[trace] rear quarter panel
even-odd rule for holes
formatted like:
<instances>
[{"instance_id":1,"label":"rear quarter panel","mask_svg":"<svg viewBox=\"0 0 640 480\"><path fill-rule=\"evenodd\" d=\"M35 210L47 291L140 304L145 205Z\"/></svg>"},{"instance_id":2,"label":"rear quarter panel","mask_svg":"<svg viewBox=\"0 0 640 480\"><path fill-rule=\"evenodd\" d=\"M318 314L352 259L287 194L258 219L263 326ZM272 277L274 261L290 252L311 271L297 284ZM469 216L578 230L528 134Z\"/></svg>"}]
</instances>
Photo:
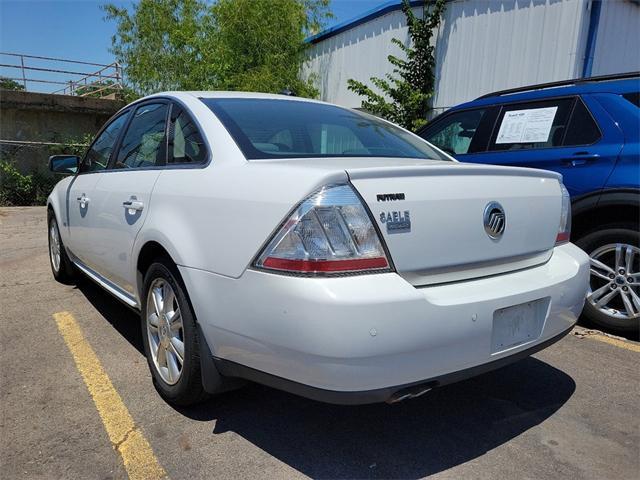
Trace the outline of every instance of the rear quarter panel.
<instances>
[{"instance_id":1,"label":"rear quarter panel","mask_svg":"<svg viewBox=\"0 0 640 480\"><path fill-rule=\"evenodd\" d=\"M293 169L264 165L257 161L237 165L227 164L211 165L204 169L186 169L164 170L157 181L147 222L135 242L133 258L137 258L142 247L149 241L156 241L164 247L178 265L199 269L234 278L239 277L292 209L306 196L321 185L347 181L346 172L320 174L312 169Z\"/></svg>"}]
</instances>

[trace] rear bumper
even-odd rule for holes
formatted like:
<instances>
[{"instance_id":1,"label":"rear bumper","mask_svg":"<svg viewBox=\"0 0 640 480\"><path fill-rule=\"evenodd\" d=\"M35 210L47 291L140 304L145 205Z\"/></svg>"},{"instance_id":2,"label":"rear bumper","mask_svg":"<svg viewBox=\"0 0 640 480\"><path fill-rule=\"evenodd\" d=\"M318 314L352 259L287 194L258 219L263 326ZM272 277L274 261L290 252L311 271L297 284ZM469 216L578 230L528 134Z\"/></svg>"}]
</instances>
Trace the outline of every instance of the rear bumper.
<instances>
[{"instance_id":1,"label":"rear bumper","mask_svg":"<svg viewBox=\"0 0 640 480\"><path fill-rule=\"evenodd\" d=\"M527 357L555 343L569 333L574 327L570 327L558 335L513 354L490 362L440 376L411 383L372 390L356 391L339 391L322 389L299 383L273 375L230 361L214 357L214 362L217 369L224 376L241 378L265 385L303 397L323 402L342 405L355 405L388 402L392 403L396 399L400 400L405 396L419 396L410 392L425 393L431 389L460 381L498 369Z\"/></svg>"},{"instance_id":2,"label":"rear bumper","mask_svg":"<svg viewBox=\"0 0 640 480\"><path fill-rule=\"evenodd\" d=\"M589 265L587 255L571 243L557 248L547 263L533 268L474 280L416 288L394 273L334 278L297 278L249 270L237 280L190 268L180 268L202 329L222 374L246 378L309 397L336 403L366 403L386 400L398 390L425 383L440 385L463 379L510 363L545 347L570 331L581 311L588 285ZM538 300L544 303L542 323L537 336L504 349L496 349L493 337L494 312L499 309Z\"/></svg>"}]
</instances>

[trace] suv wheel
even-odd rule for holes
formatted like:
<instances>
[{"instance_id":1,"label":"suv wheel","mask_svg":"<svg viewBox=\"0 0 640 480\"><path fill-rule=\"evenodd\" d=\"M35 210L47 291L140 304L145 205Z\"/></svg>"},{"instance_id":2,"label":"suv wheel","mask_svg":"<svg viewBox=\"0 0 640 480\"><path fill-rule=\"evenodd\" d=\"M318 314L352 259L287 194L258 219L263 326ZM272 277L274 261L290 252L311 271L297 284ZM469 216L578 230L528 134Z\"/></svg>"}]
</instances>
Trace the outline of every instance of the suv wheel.
<instances>
[{"instance_id":1,"label":"suv wheel","mask_svg":"<svg viewBox=\"0 0 640 480\"><path fill-rule=\"evenodd\" d=\"M637 332L640 326L640 236L637 225L609 226L586 235L576 241L577 245L588 253L591 258L591 266L590 289L583 313L588 320L599 326L618 331Z\"/></svg>"},{"instance_id":2,"label":"suv wheel","mask_svg":"<svg viewBox=\"0 0 640 480\"><path fill-rule=\"evenodd\" d=\"M142 299L141 322L144 348L155 386L161 395L169 402L178 405L188 405L202 401L207 397L202 384L199 353L198 334L193 313L184 287L175 266L167 259L159 259L149 267L145 275Z\"/></svg>"},{"instance_id":3,"label":"suv wheel","mask_svg":"<svg viewBox=\"0 0 640 480\"><path fill-rule=\"evenodd\" d=\"M66 284L70 284L74 282L75 278L75 269L68 256L61 238L55 214L50 210L48 213L48 239L50 266L54 277L56 281Z\"/></svg>"}]
</instances>

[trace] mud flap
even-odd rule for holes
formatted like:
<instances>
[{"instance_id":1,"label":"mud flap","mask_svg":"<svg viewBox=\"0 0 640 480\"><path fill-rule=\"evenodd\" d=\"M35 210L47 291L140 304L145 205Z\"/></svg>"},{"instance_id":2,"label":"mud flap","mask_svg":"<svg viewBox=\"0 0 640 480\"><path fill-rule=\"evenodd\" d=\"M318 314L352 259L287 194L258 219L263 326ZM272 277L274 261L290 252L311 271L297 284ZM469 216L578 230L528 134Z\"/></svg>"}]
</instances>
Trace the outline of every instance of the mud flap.
<instances>
[{"instance_id":1,"label":"mud flap","mask_svg":"<svg viewBox=\"0 0 640 480\"><path fill-rule=\"evenodd\" d=\"M200 324L196 321L200 359L200 363L202 384L205 391L210 394L217 394L236 389L241 387L246 383L244 380L230 377L226 377L220 374L214 363L213 356L205 337Z\"/></svg>"}]
</instances>

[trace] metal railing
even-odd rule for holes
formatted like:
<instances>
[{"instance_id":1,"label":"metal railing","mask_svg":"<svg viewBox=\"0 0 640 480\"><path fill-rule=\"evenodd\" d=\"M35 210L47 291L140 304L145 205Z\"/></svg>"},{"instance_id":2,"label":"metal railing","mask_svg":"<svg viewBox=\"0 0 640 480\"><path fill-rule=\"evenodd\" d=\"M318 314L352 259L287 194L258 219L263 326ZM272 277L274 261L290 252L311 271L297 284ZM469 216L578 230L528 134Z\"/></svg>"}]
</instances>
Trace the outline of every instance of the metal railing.
<instances>
[{"instance_id":1,"label":"metal railing","mask_svg":"<svg viewBox=\"0 0 640 480\"><path fill-rule=\"evenodd\" d=\"M108 64L104 64L42 56L28 55L4 52L0 52L0 56L5 62L9 62L6 57L13 59L14 63L0 63L0 69L10 69L19 71L19 75L1 76L6 79L21 83L24 89L29 91L29 83L44 84L54 87L65 86L47 93L81 96L90 96L106 97L113 94L122 89L122 68L119 63L115 62ZM68 64L75 65L84 65L76 69L72 66L67 68ZM97 70L86 68L90 67L99 67Z\"/></svg>"}]
</instances>

